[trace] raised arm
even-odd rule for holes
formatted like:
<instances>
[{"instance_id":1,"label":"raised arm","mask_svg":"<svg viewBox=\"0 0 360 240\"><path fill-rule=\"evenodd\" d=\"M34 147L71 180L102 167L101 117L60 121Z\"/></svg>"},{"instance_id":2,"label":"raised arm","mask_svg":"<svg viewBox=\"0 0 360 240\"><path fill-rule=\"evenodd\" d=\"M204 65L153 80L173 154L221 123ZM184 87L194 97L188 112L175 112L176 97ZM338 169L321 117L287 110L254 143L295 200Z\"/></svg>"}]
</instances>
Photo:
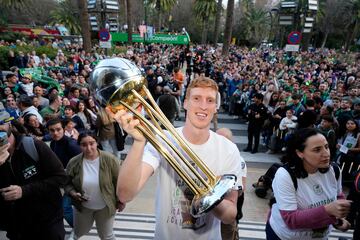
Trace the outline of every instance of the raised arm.
<instances>
[{"instance_id":1,"label":"raised arm","mask_svg":"<svg viewBox=\"0 0 360 240\"><path fill-rule=\"evenodd\" d=\"M120 169L118 178L117 183L117 195L120 201L124 203L131 201L137 194L142 188L148 179L154 172L153 168L148 164L142 161L143 154L146 141L145 137L135 128L139 124L139 120L133 119L132 115L123 110L119 111L115 114L111 113L108 109L107 111L110 117L114 118L129 135L133 137L134 142L127 156Z\"/></svg>"}]
</instances>

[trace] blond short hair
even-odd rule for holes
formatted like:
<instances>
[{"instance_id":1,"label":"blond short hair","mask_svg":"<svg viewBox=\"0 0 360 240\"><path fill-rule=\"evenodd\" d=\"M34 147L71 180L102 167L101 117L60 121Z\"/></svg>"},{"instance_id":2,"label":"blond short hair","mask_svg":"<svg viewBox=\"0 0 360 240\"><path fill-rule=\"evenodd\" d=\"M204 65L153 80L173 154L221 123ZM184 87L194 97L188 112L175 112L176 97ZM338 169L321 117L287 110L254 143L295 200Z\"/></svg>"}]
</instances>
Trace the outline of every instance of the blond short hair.
<instances>
[{"instance_id":1,"label":"blond short hair","mask_svg":"<svg viewBox=\"0 0 360 240\"><path fill-rule=\"evenodd\" d=\"M200 76L195 79L191 81L186 91L186 93L185 98L187 99L189 98L191 89L196 88L210 88L218 92L218 86L216 82L210 78L202 76Z\"/></svg>"}]
</instances>

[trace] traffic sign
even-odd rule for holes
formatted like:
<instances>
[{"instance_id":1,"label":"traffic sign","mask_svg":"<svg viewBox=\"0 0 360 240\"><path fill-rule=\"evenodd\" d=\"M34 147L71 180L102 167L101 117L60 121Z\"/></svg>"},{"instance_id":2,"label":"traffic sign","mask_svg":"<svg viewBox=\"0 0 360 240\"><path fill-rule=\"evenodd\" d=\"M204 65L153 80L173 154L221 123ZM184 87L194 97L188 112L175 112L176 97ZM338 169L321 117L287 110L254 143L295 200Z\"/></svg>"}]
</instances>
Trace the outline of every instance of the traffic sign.
<instances>
[{"instance_id":1,"label":"traffic sign","mask_svg":"<svg viewBox=\"0 0 360 240\"><path fill-rule=\"evenodd\" d=\"M111 41L99 41L99 47L102 48L109 48L110 50L111 46L112 48Z\"/></svg>"},{"instance_id":2,"label":"traffic sign","mask_svg":"<svg viewBox=\"0 0 360 240\"><path fill-rule=\"evenodd\" d=\"M299 44L301 41L301 37L302 39L301 33L297 31L295 31L291 32L288 36L288 43L291 44Z\"/></svg>"},{"instance_id":3,"label":"traffic sign","mask_svg":"<svg viewBox=\"0 0 360 240\"><path fill-rule=\"evenodd\" d=\"M110 34L108 30L106 29L101 29L98 34L99 38L100 41L104 41L105 42L109 40L111 35Z\"/></svg>"},{"instance_id":4,"label":"traffic sign","mask_svg":"<svg viewBox=\"0 0 360 240\"><path fill-rule=\"evenodd\" d=\"M285 49L286 52L298 52L300 47L300 45L292 44L286 44Z\"/></svg>"}]
</instances>

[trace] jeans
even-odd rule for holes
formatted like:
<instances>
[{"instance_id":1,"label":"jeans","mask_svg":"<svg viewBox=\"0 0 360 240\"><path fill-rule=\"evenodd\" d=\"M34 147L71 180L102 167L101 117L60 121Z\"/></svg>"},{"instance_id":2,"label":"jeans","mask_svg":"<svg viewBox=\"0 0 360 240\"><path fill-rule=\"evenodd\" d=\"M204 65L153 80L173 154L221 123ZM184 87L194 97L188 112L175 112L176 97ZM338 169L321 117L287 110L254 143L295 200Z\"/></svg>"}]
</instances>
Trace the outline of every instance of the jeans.
<instances>
[{"instance_id":1,"label":"jeans","mask_svg":"<svg viewBox=\"0 0 360 240\"><path fill-rule=\"evenodd\" d=\"M269 220L266 225L266 230L265 228L266 236L266 240L281 240L276 234L270 225Z\"/></svg>"},{"instance_id":2,"label":"jeans","mask_svg":"<svg viewBox=\"0 0 360 240\"><path fill-rule=\"evenodd\" d=\"M64 194L63 199L63 204L64 218L68 224L72 227L73 227L73 210L71 202L71 197L66 194Z\"/></svg>"},{"instance_id":3,"label":"jeans","mask_svg":"<svg viewBox=\"0 0 360 240\"><path fill-rule=\"evenodd\" d=\"M101 146L102 146L104 151L111 153L117 157L119 159L121 159L121 152L117 150L116 141L114 137L113 139L112 139L101 141Z\"/></svg>"},{"instance_id":4,"label":"jeans","mask_svg":"<svg viewBox=\"0 0 360 240\"><path fill-rule=\"evenodd\" d=\"M115 236L113 232L113 226L115 217L115 213L109 217L109 212L107 207L98 210L90 209L83 207L82 208L80 213L77 209L74 209L74 232L73 239L75 240L88 233L91 229L93 225L94 221L95 221L98 234L101 240L115 240Z\"/></svg>"}]
</instances>

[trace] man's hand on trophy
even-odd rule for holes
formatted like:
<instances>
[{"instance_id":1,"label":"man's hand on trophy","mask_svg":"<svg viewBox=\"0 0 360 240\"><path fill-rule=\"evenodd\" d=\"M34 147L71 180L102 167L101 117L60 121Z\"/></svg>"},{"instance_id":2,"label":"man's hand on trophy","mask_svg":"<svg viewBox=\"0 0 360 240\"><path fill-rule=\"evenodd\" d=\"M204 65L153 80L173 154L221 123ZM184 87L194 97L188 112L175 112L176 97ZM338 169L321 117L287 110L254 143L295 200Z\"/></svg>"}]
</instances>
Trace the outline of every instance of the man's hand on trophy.
<instances>
[{"instance_id":1,"label":"man's hand on trophy","mask_svg":"<svg viewBox=\"0 0 360 240\"><path fill-rule=\"evenodd\" d=\"M115 119L126 132L133 137L134 141L145 142L146 140L144 136L140 131L136 129L136 126L140 125L140 121L138 119L134 119L133 115L130 113L124 110L120 110L115 113L115 115L107 106L106 111L107 113L110 117L111 118Z\"/></svg>"}]
</instances>

